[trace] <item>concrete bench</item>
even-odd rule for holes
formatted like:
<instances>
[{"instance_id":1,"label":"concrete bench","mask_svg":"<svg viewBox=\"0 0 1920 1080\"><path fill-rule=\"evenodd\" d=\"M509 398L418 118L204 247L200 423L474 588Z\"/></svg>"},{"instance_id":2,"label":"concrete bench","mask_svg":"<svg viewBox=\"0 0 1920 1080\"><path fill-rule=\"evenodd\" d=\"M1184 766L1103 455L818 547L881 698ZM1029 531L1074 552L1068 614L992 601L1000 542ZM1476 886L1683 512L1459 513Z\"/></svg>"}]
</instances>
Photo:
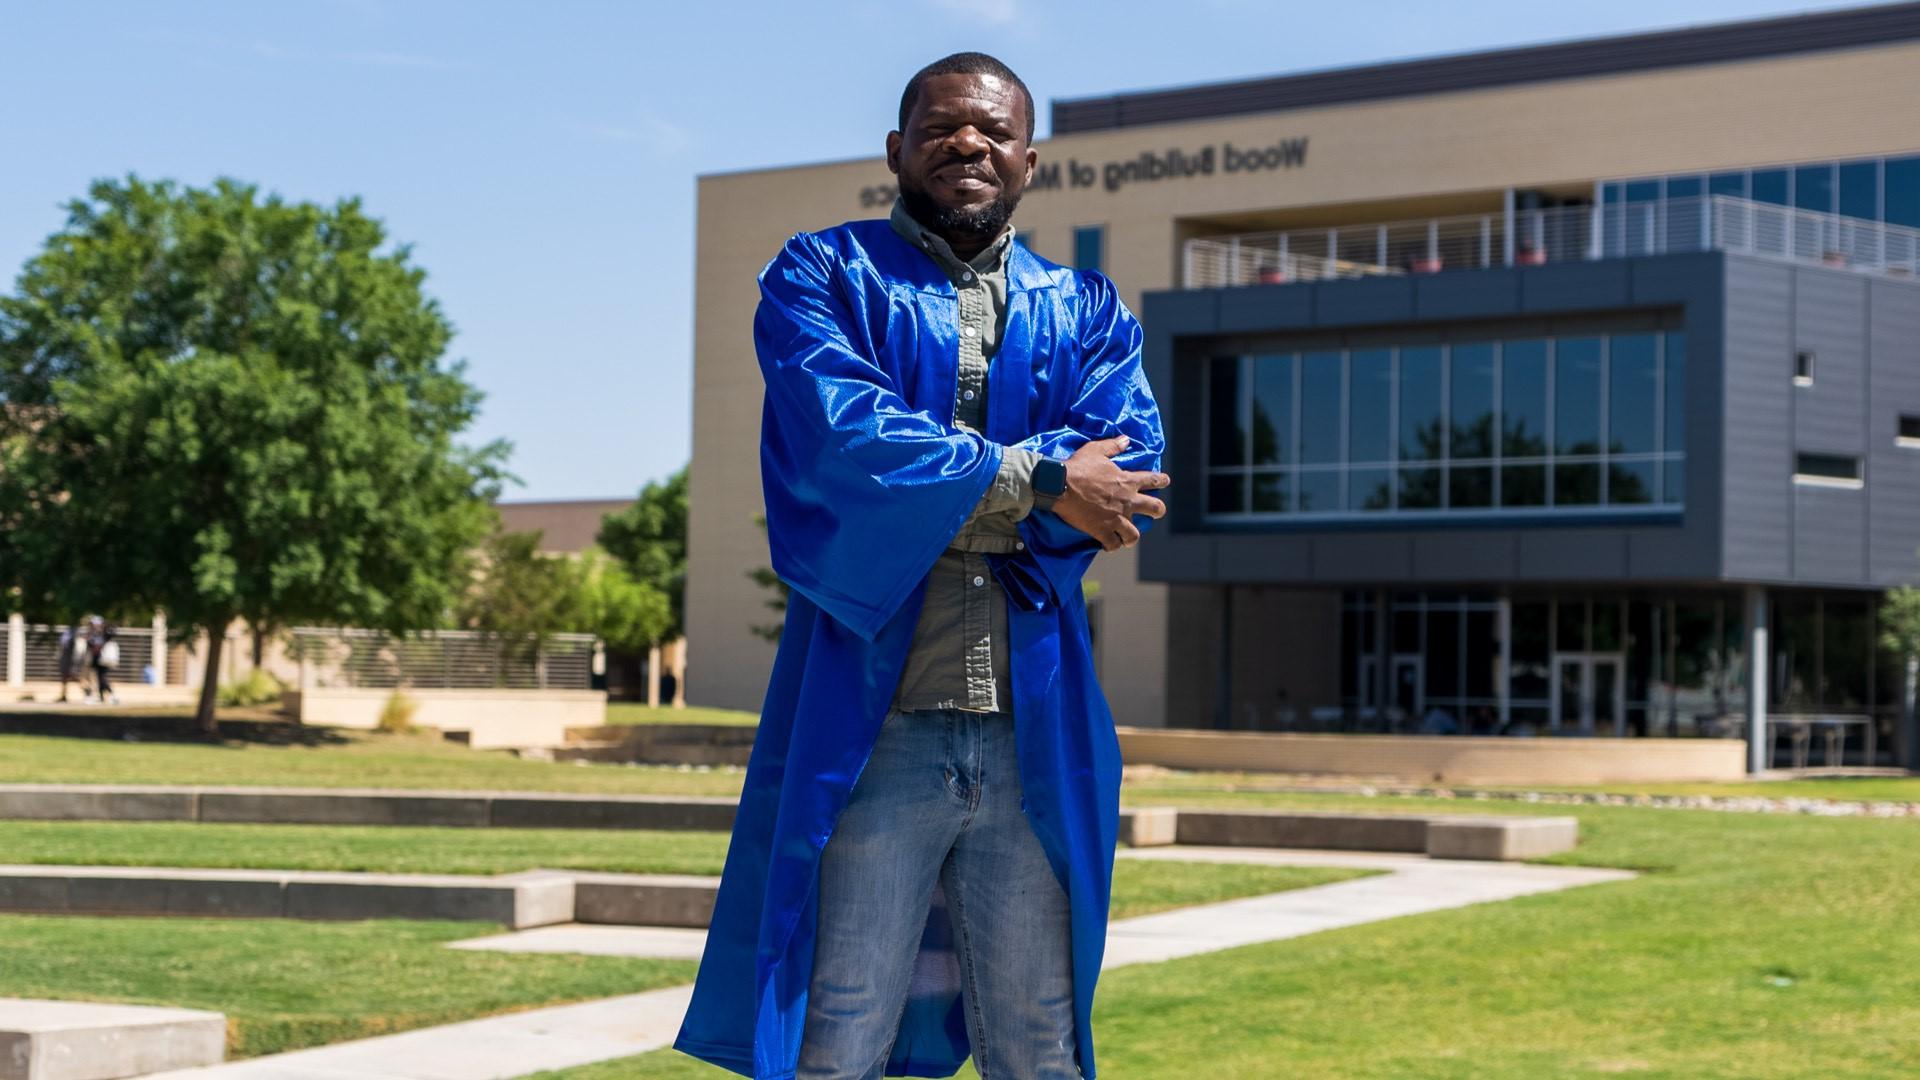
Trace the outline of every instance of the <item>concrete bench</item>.
<instances>
[{"instance_id":1,"label":"concrete bench","mask_svg":"<svg viewBox=\"0 0 1920 1080\"><path fill-rule=\"evenodd\" d=\"M1578 819L1570 817L1399 815L1287 811L1219 811L1180 810L1175 835L1179 844L1425 853L1431 857L1512 861L1570 851L1577 843Z\"/></svg>"},{"instance_id":2,"label":"concrete bench","mask_svg":"<svg viewBox=\"0 0 1920 1080\"><path fill-rule=\"evenodd\" d=\"M222 1013L176 1008L12 998L0 998L0 1080L109 1080L219 1064L224 1058L226 1020Z\"/></svg>"}]
</instances>

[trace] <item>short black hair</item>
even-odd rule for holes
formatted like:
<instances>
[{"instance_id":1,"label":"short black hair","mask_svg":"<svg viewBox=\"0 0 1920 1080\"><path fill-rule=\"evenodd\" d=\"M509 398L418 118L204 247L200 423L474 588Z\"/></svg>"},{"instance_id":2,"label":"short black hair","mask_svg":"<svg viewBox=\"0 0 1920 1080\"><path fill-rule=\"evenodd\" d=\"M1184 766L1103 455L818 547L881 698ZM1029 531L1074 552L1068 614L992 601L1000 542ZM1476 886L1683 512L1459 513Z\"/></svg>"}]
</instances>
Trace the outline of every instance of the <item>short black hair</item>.
<instances>
[{"instance_id":1,"label":"short black hair","mask_svg":"<svg viewBox=\"0 0 1920 1080\"><path fill-rule=\"evenodd\" d=\"M1035 108L1033 96L1022 79L1000 60L985 53L968 51L951 54L920 69L907 83L901 98L899 110L899 131L905 131L910 113L917 102L922 83L930 77L945 75L989 75L1010 83L1018 88L1026 110L1026 126L1025 137L1030 143L1035 129Z\"/></svg>"}]
</instances>

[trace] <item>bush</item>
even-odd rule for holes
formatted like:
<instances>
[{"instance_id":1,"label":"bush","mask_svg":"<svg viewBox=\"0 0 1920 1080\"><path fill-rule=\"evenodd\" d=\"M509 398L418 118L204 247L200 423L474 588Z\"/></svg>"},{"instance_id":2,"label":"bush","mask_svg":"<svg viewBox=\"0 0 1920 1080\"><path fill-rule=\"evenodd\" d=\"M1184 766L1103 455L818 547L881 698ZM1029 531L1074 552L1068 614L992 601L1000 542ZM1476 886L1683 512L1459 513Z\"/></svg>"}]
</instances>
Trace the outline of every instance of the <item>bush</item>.
<instances>
[{"instance_id":1,"label":"bush","mask_svg":"<svg viewBox=\"0 0 1920 1080\"><path fill-rule=\"evenodd\" d=\"M283 685L269 673L257 668L250 671L245 678L235 683L224 683L219 686L217 693L218 704L223 707L249 707L272 703L279 700L284 690Z\"/></svg>"},{"instance_id":2,"label":"bush","mask_svg":"<svg viewBox=\"0 0 1920 1080\"><path fill-rule=\"evenodd\" d=\"M380 731L391 733L403 733L411 729L412 720L418 709L419 705L417 701L396 690L388 699L382 709L377 726Z\"/></svg>"}]
</instances>

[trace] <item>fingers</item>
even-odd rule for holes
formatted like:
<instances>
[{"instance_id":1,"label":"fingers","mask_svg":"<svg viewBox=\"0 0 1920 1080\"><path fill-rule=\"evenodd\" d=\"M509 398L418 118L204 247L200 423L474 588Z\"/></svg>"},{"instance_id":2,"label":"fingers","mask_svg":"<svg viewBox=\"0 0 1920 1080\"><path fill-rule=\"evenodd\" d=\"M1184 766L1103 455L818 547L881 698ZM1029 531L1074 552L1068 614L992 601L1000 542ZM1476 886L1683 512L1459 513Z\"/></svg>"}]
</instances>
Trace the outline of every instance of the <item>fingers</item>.
<instances>
[{"instance_id":1,"label":"fingers","mask_svg":"<svg viewBox=\"0 0 1920 1080\"><path fill-rule=\"evenodd\" d=\"M1130 443L1129 438L1123 434L1105 439L1091 441L1081 448L1108 458L1115 457L1126 450Z\"/></svg>"},{"instance_id":2,"label":"fingers","mask_svg":"<svg viewBox=\"0 0 1920 1080\"><path fill-rule=\"evenodd\" d=\"M1118 542L1115 546L1106 548L1110 551L1132 546L1138 543L1141 538L1141 534L1138 528L1129 520L1121 517L1115 524L1114 535Z\"/></svg>"},{"instance_id":3,"label":"fingers","mask_svg":"<svg viewBox=\"0 0 1920 1080\"><path fill-rule=\"evenodd\" d=\"M1125 473L1127 480L1136 486L1140 490L1157 490L1171 487L1171 477L1167 474L1158 472Z\"/></svg>"},{"instance_id":4,"label":"fingers","mask_svg":"<svg viewBox=\"0 0 1920 1080\"><path fill-rule=\"evenodd\" d=\"M1167 508L1166 503L1159 499L1150 495L1138 494L1131 497L1129 503L1128 512L1149 517L1155 519L1159 519L1165 516Z\"/></svg>"}]
</instances>

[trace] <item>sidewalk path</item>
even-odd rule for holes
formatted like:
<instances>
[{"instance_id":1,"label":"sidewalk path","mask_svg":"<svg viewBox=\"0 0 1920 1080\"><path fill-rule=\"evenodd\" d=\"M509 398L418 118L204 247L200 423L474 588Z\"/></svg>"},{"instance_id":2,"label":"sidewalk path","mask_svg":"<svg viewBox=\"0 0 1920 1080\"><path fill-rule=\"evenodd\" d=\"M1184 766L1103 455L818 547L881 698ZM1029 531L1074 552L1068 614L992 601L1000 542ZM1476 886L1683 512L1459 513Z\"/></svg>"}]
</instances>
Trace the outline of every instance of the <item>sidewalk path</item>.
<instances>
[{"instance_id":1,"label":"sidewalk path","mask_svg":"<svg viewBox=\"0 0 1920 1080\"><path fill-rule=\"evenodd\" d=\"M1634 877L1630 871L1425 858L1413 855L1179 846L1121 851L1122 858L1285 865L1345 866L1389 871L1370 877L1143 916L1111 923L1105 968L1157 962L1401 916ZM154 1074L147 1080L500 1080L662 1049L671 1043L688 1002L690 987L682 986L580 1004L538 1009L202 1068ZM470 939L450 947L681 958L697 956L702 931L570 924Z\"/></svg>"}]
</instances>

